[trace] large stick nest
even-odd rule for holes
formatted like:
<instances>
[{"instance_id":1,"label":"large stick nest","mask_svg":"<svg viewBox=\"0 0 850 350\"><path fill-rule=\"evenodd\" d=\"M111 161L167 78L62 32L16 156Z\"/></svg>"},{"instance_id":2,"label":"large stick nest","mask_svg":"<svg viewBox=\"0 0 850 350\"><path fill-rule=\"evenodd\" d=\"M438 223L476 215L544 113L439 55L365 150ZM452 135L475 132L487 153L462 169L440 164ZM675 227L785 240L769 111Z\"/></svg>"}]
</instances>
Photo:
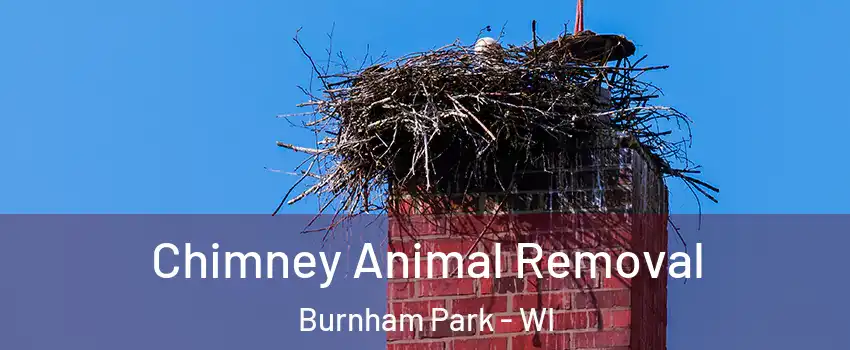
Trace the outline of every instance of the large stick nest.
<instances>
[{"instance_id":1,"label":"large stick nest","mask_svg":"<svg viewBox=\"0 0 850 350\"><path fill-rule=\"evenodd\" d=\"M642 58L632 63L626 56L611 63L603 57L577 57L574 43L593 33L563 36L546 44L536 40L520 46L492 46L477 54L472 47L455 43L436 49L372 65L364 69L349 69L343 64L340 72L330 72L318 66L295 38L323 85L318 93L304 89L310 100L299 106L312 108L310 119L301 123L318 135L315 146L305 147L279 142L278 145L308 155L295 172L300 178L281 204L292 204L312 196L318 196L322 205L320 212L331 212L346 216L392 209L393 201L388 201L389 193L460 193L510 191L525 169L545 167L557 163L554 158L598 143L601 138L616 137L615 147L637 148L664 175L683 179L691 190L713 200L714 187L692 177L699 169L687 159L686 150L690 142L689 118L673 108L651 104L660 94L659 89L640 78L646 71L663 69L667 66L641 67ZM610 99L599 98L602 89L610 90ZM611 48L601 53L610 57L618 54Z\"/></svg>"}]
</instances>

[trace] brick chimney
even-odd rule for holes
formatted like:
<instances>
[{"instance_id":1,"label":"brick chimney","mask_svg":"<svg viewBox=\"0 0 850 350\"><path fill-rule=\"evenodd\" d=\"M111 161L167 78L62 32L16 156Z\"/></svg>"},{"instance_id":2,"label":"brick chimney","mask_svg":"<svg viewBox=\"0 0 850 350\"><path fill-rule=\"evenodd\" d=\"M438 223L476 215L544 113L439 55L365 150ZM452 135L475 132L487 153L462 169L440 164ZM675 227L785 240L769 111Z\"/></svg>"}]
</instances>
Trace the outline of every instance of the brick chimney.
<instances>
[{"instance_id":1,"label":"brick chimney","mask_svg":"<svg viewBox=\"0 0 850 350\"><path fill-rule=\"evenodd\" d=\"M510 193L486 192L463 196L441 194L456 206L438 210L421 200L399 195L394 198L405 203L406 215L390 212L389 250L412 253L418 241L423 259L415 263L426 271L425 254L429 251L468 253L476 250L494 256L494 242L502 245L501 278L465 279L390 278L388 286L388 312L395 314L421 314L426 318L434 307L446 308L452 313L477 314L481 308L494 316L495 332L468 331L452 332L446 323L434 329L389 332L387 342L388 350L559 349L666 349L666 260L659 279L649 278L645 264L631 280L623 280L613 271L611 277L555 278L547 275L540 279L532 273L516 274L516 242L536 242L547 251L635 252L640 257L644 251L655 254L667 250L667 191L661 176L638 150L621 147L618 140L615 146L603 151L581 151L571 155L559 168L541 166L539 171L527 171ZM526 332L520 319L519 309L554 309L554 331ZM401 271L402 266L394 266L394 271Z\"/></svg>"}]
</instances>

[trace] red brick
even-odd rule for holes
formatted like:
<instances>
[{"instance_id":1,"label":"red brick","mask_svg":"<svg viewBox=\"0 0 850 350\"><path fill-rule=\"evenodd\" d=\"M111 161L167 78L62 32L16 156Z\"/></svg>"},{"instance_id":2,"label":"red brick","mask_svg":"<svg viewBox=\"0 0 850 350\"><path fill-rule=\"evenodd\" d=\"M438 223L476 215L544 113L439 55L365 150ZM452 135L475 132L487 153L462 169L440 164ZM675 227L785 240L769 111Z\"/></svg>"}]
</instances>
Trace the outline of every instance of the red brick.
<instances>
[{"instance_id":1,"label":"red brick","mask_svg":"<svg viewBox=\"0 0 850 350\"><path fill-rule=\"evenodd\" d=\"M489 215L452 215L447 218L446 222L449 232L453 234L463 235L478 236L483 232L485 235L505 232L509 231L510 220L508 216L502 215L497 216Z\"/></svg>"},{"instance_id":2,"label":"red brick","mask_svg":"<svg viewBox=\"0 0 850 350\"><path fill-rule=\"evenodd\" d=\"M508 343L508 337L497 337L491 338L487 338L481 338L458 340L452 341L452 350L506 350Z\"/></svg>"},{"instance_id":3,"label":"red brick","mask_svg":"<svg viewBox=\"0 0 850 350\"><path fill-rule=\"evenodd\" d=\"M419 278L423 279L428 278L428 268L429 264L432 265L433 273L433 278L443 278L443 259L434 259L431 263L426 259L415 260L410 256L406 264L402 259L394 259L392 266L392 274L387 276L387 277L391 279L415 279ZM454 259L450 259L451 265L447 273L452 274L457 267ZM419 277L416 276L416 266L419 265ZM407 267L407 275L405 278L404 271L405 264Z\"/></svg>"},{"instance_id":4,"label":"red brick","mask_svg":"<svg viewBox=\"0 0 850 350\"><path fill-rule=\"evenodd\" d=\"M534 334L514 336L512 340L512 350L538 350L542 349L551 350L560 350L569 349L570 341L570 334L562 333L557 334L553 333L543 333L535 335Z\"/></svg>"},{"instance_id":5,"label":"red brick","mask_svg":"<svg viewBox=\"0 0 850 350\"><path fill-rule=\"evenodd\" d=\"M512 345L512 350L523 350L544 349L543 345L539 335L520 335L512 337L511 341Z\"/></svg>"},{"instance_id":6,"label":"red brick","mask_svg":"<svg viewBox=\"0 0 850 350\"><path fill-rule=\"evenodd\" d=\"M483 329L483 334L487 334L494 333L498 334L515 333L524 332L524 325L522 321L521 315L517 314L512 314L510 315L496 315L492 317L492 323L494 331L495 332L491 332L488 328ZM512 320L509 322L501 322L505 319Z\"/></svg>"},{"instance_id":7,"label":"red brick","mask_svg":"<svg viewBox=\"0 0 850 350\"><path fill-rule=\"evenodd\" d=\"M415 343L411 343L397 344L399 343L392 344L388 344L387 350L446 350L444 342L417 342Z\"/></svg>"},{"instance_id":8,"label":"red brick","mask_svg":"<svg viewBox=\"0 0 850 350\"><path fill-rule=\"evenodd\" d=\"M575 333L573 337L575 341L575 347L579 349L586 348L599 348L621 346L628 346L630 343L630 333L626 330L619 330L617 331L595 331L591 332Z\"/></svg>"},{"instance_id":9,"label":"red brick","mask_svg":"<svg viewBox=\"0 0 850 350\"><path fill-rule=\"evenodd\" d=\"M401 241L395 240L397 241L391 241L387 246L387 251L390 252L404 253L405 254L412 258L412 254L415 250L413 245L417 242L411 241Z\"/></svg>"},{"instance_id":10,"label":"red brick","mask_svg":"<svg viewBox=\"0 0 850 350\"><path fill-rule=\"evenodd\" d=\"M589 318L588 312L568 312L566 313L558 313L554 314L554 326L555 330L565 330L582 329L586 329L590 327Z\"/></svg>"},{"instance_id":11,"label":"red brick","mask_svg":"<svg viewBox=\"0 0 850 350\"><path fill-rule=\"evenodd\" d=\"M630 290L597 291L577 293L575 296L574 308L579 309L590 309L620 307L630 306Z\"/></svg>"},{"instance_id":12,"label":"red brick","mask_svg":"<svg viewBox=\"0 0 850 350\"><path fill-rule=\"evenodd\" d=\"M446 308L446 300L429 300L427 301L410 301L394 302L390 304L391 313L396 316L403 314L418 314L428 318L431 314L433 308Z\"/></svg>"},{"instance_id":13,"label":"red brick","mask_svg":"<svg viewBox=\"0 0 850 350\"><path fill-rule=\"evenodd\" d=\"M413 267L411 261L404 261L404 259L393 259L391 266L392 271L387 271L387 279L397 279L414 278L414 274ZM408 273L405 275L405 271Z\"/></svg>"},{"instance_id":14,"label":"red brick","mask_svg":"<svg viewBox=\"0 0 850 350\"><path fill-rule=\"evenodd\" d=\"M565 310L570 309L571 303L571 293L556 292L543 294L533 293L513 296L512 311L518 311L521 309L540 309L544 308L556 310Z\"/></svg>"},{"instance_id":15,"label":"red brick","mask_svg":"<svg viewBox=\"0 0 850 350\"><path fill-rule=\"evenodd\" d=\"M479 286L479 290L481 295L493 294L493 278L481 278L483 279L478 279Z\"/></svg>"},{"instance_id":16,"label":"red brick","mask_svg":"<svg viewBox=\"0 0 850 350\"><path fill-rule=\"evenodd\" d=\"M614 328L621 328L628 327L631 323L631 311L627 309L622 310L601 310L601 322L597 322L597 312L590 312L594 316L590 327L600 326L607 329Z\"/></svg>"},{"instance_id":17,"label":"red brick","mask_svg":"<svg viewBox=\"0 0 850 350\"><path fill-rule=\"evenodd\" d=\"M429 252L441 252L445 253L456 252L464 254L472 247L473 241L457 238L445 239L423 240L420 252L426 253Z\"/></svg>"},{"instance_id":18,"label":"red brick","mask_svg":"<svg viewBox=\"0 0 850 350\"><path fill-rule=\"evenodd\" d=\"M433 279L431 280L423 280L419 282L420 286L420 296L443 296L466 295L470 295L475 294L475 286L474 279Z\"/></svg>"},{"instance_id":19,"label":"red brick","mask_svg":"<svg viewBox=\"0 0 850 350\"><path fill-rule=\"evenodd\" d=\"M561 278L556 278L548 275L541 279L536 276L531 275L525 277L526 281L526 292L547 291L574 291L598 288L599 282L598 275L596 279L592 278L587 274L583 274L581 278L576 278L572 275Z\"/></svg>"},{"instance_id":20,"label":"red brick","mask_svg":"<svg viewBox=\"0 0 850 350\"><path fill-rule=\"evenodd\" d=\"M488 290L482 290L482 293L506 294L509 293L520 293L524 291L525 285L523 278L513 277L503 277L492 279L492 288Z\"/></svg>"},{"instance_id":21,"label":"red brick","mask_svg":"<svg viewBox=\"0 0 850 350\"><path fill-rule=\"evenodd\" d=\"M415 297L415 284L412 282L390 282L387 287L388 295L389 299L393 300L397 300L408 299Z\"/></svg>"},{"instance_id":22,"label":"red brick","mask_svg":"<svg viewBox=\"0 0 850 350\"><path fill-rule=\"evenodd\" d=\"M612 274L611 278L603 278L601 282L602 283L601 287L607 289L625 289L630 288L631 284L631 279L627 279L622 277L617 274Z\"/></svg>"},{"instance_id":23,"label":"red brick","mask_svg":"<svg viewBox=\"0 0 850 350\"><path fill-rule=\"evenodd\" d=\"M387 331L387 340L389 341L406 340L410 340L415 339L415 332L409 329L403 329L405 330Z\"/></svg>"},{"instance_id":24,"label":"red brick","mask_svg":"<svg viewBox=\"0 0 850 350\"><path fill-rule=\"evenodd\" d=\"M483 308L485 314L507 312L507 304L508 298L504 296L491 296L487 297L475 297L463 299L456 299L452 301L452 313L459 314L479 314Z\"/></svg>"},{"instance_id":25,"label":"red brick","mask_svg":"<svg viewBox=\"0 0 850 350\"><path fill-rule=\"evenodd\" d=\"M524 276L525 282L525 287L524 291L528 293L532 293L536 292L541 291L542 283L543 279L541 279L536 276L530 275Z\"/></svg>"},{"instance_id":26,"label":"red brick","mask_svg":"<svg viewBox=\"0 0 850 350\"><path fill-rule=\"evenodd\" d=\"M505 254L501 255L501 271L503 274L512 272L511 268L512 264L513 257L509 255L503 255Z\"/></svg>"},{"instance_id":27,"label":"red brick","mask_svg":"<svg viewBox=\"0 0 850 350\"><path fill-rule=\"evenodd\" d=\"M472 328L469 328L469 325L465 319L464 322L463 329L459 330L452 330L452 320L448 320L444 321L438 321L432 326L430 322L427 323L422 331L422 338L446 338L451 337L474 336L477 330L477 324L473 320Z\"/></svg>"}]
</instances>

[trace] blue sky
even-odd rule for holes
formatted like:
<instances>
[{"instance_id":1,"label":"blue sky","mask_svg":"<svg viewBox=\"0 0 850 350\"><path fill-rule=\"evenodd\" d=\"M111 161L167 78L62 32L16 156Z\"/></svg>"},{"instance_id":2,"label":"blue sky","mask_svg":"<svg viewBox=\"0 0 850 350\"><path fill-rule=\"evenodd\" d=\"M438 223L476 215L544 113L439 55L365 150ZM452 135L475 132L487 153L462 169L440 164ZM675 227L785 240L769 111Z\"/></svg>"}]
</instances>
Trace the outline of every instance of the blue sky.
<instances>
[{"instance_id":1,"label":"blue sky","mask_svg":"<svg viewBox=\"0 0 850 350\"><path fill-rule=\"evenodd\" d=\"M390 57L443 45L456 39L471 44L482 27L507 25L506 43L519 43L529 38L531 20L538 20L541 36L552 39L574 15L575 1L293 1L189 1L169 0L127 1L27 1L0 1L0 213L270 213L294 178L266 171L265 167L288 170L301 159L274 146L278 139L309 142L310 136L274 116L295 111L303 97L295 86L309 83L310 69L291 39L297 28L310 51L320 55L327 46L326 33L336 24L335 48L360 58L368 45L375 54L385 50ZM834 0L786 1L587 0L586 26L595 32L623 33L638 44L638 54L649 54L647 64L669 64L672 68L649 77L666 91L664 100L695 119L692 158L705 167L705 180L721 188L719 204L704 203L704 213L850 213L846 142L850 119L843 106L848 70L840 66L847 49L849 2ZM728 347L729 338L742 348L826 348L844 334L822 329L847 323L840 302L846 287L829 267L840 266L847 240L842 227L744 227L731 217L732 234L687 236L705 242L707 278L693 283L670 285L670 348ZM810 246L834 250L821 255L817 268L788 260L799 250L804 229ZM696 213L697 205L682 185L672 182L671 208L674 213ZM289 213L310 213L316 207L306 204L284 210ZM831 288L809 290L820 281L830 281ZM781 289L766 289L780 282Z\"/></svg>"},{"instance_id":2,"label":"blue sky","mask_svg":"<svg viewBox=\"0 0 850 350\"><path fill-rule=\"evenodd\" d=\"M336 24L335 47L353 57L362 56L366 48L392 56L438 46L458 38L470 44L483 26L507 27L507 42L518 43L528 38L532 18L539 22L541 35L552 39L574 15L575 2L443 1L244 1L78 1L70 2L30 0L0 2L0 160L0 213L270 213L294 177L264 171L264 167L289 170L300 158L273 146L276 140L308 141L307 135L274 116L294 111L302 98L295 85L309 83L309 68L290 39L298 28L303 26L302 39L319 56L327 46L326 33ZM674 1L636 1L588 0L586 19L588 30L628 34L651 64L670 64L672 69L649 77L665 89L665 100L694 118L695 142L690 155L705 167L705 179L721 188L721 204L705 204L705 213L850 213L850 188L842 183L846 170L844 144L850 120L840 107L848 70L833 67L848 50L843 46L848 4L840 1ZM678 213L696 213L696 204L682 185L671 183L671 209ZM313 212L312 204L286 209L290 212Z\"/></svg>"}]
</instances>

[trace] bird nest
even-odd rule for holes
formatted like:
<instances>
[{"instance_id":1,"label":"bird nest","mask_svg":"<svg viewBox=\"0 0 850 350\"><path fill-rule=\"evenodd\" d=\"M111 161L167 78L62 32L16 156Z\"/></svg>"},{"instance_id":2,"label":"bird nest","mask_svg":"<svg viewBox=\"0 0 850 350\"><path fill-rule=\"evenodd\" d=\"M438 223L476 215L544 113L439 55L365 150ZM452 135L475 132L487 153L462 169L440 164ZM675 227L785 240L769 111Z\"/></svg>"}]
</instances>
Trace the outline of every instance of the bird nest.
<instances>
[{"instance_id":1,"label":"bird nest","mask_svg":"<svg viewBox=\"0 0 850 350\"><path fill-rule=\"evenodd\" d=\"M432 195L512 191L528 169L550 169L565 158L582 158L582 151L602 145L639 150L662 175L683 179L692 191L713 200L717 189L693 177L699 170L685 154L690 141L689 117L673 108L652 103L661 93L654 85L641 79L645 72L663 69L667 66L641 67L642 58L632 62L629 58L635 47L623 37L585 33L566 35L549 42L532 41L524 45L473 47L456 43L358 69L343 68L338 72L328 72L318 66L296 38L296 42L310 62L323 87L317 92L303 89L310 100L298 106L312 108L301 125L320 135L315 145L308 147L278 141L279 146L307 155L294 173L300 177L281 202L292 204L314 195L321 199L320 213L330 212L345 216L394 210L398 202L387 197L400 194L423 198Z\"/></svg>"}]
</instances>

